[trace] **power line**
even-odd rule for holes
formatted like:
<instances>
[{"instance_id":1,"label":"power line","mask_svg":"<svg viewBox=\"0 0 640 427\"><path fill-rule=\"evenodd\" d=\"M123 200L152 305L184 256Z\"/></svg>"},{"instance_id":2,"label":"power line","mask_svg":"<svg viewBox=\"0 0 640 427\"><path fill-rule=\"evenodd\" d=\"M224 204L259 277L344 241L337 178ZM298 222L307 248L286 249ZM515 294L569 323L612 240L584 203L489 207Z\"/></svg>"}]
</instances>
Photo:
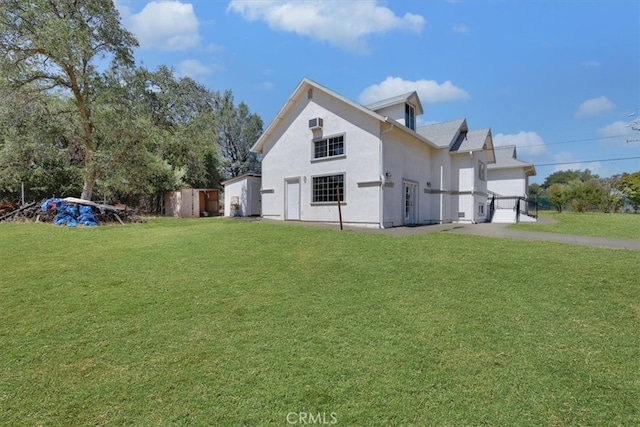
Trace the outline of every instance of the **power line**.
<instances>
[{"instance_id":1,"label":"power line","mask_svg":"<svg viewBox=\"0 0 640 427\"><path fill-rule=\"evenodd\" d=\"M553 163L535 164L535 166L553 166L557 165L576 164L596 162L604 162L624 160L639 159L640 159L640 156L636 156L634 157L628 157L609 159L587 160L581 161L561 162L557 163Z\"/></svg>"},{"instance_id":2,"label":"power line","mask_svg":"<svg viewBox=\"0 0 640 427\"><path fill-rule=\"evenodd\" d=\"M627 137L630 135L614 135L616 136L611 136L597 137L582 139L571 140L555 142L538 144L524 145L517 147L522 149L532 147L564 144L582 142L618 138ZM505 146L497 146L493 147L498 149Z\"/></svg>"},{"instance_id":3,"label":"power line","mask_svg":"<svg viewBox=\"0 0 640 427\"><path fill-rule=\"evenodd\" d=\"M609 136L581 139L564 141L548 143L538 144L539 145L554 145L571 143L582 142L598 140L606 139L619 138L629 136L627 135L618 135L614 136Z\"/></svg>"}]
</instances>

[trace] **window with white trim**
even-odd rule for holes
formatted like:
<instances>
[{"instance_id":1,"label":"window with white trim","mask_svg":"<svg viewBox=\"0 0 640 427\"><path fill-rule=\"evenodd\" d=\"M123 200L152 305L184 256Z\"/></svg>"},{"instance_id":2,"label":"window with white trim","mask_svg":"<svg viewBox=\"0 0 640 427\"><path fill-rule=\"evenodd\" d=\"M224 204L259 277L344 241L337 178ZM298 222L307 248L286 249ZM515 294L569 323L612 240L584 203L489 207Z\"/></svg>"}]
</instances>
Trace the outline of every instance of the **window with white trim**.
<instances>
[{"instance_id":1,"label":"window with white trim","mask_svg":"<svg viewBox=\"0 0 640 427\"><path fill-rule=\"evenodd\" d=\"M340 156L345 154L344 147L344 135L333 137L327 138L320 140L314 141L314 159L324 158L329 157Z\"/></svg>"},{"instance_id":2,"label":"window with white trim","mask_svg":"<svg viewBox=\"0 0 640 427\"><path fill-rule=\"evenodd\" d=\"M408 104L405 104L405 126L413 130L415 130L415 111L414 107Z\"/></svg>"},{"instance_id":3,"label":"window with white trim","mask_svg":"<svg viewBox=\"0 0 640 427\"><path fill-rule=\"evenodd\" d=\"M484 215L484 205L483 203L479 203L478 206L478 214L483 215Z\"/></svg>"},{"instance_id":4,"label":"window with white trim","mask_svg":"<svg viewBox=\"0 0 640 427\"><path fill-rule=\"evenodd\" d=\"M312 200L314 203L333 202L338 202L338 190L340 197L339 201L343 202L345 198L344 195L344 174L313 177L312 182L312 192L313 196Z\"/></svg>"},{"instance_id":5,"label":"window with white trim","mask_svg":"<svg viewBox=\"0 0 640 427\"><path fill-rule=\"evenodd\" d=\"M484 163L480 161L478 164L478 178L483 181L485 180L485 165Z\"/></svg>"}]
</instances>

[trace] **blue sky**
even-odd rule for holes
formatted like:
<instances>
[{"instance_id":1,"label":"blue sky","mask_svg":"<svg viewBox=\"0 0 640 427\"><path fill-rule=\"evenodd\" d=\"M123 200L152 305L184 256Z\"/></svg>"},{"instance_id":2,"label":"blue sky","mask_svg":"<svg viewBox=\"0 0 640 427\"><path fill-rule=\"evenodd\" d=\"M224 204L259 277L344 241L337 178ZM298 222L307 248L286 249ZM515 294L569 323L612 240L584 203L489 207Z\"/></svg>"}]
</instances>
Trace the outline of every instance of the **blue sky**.
<instances>
[{"instance_id":1,"label":"blue sky","mask_svg":"<svg viewBox=\"0 0 640 427\"><path fill-rule=\"evenodd\" d=\"M134 55L138 63L152 69L162 64L172 67L179 76L190 76L213 91L231 89L237 102L243 101L265 121L265 129L304 76L355 101L363 104L414 90L418 91L425 110L418 123L423 124L466 118L471 129L491 127L495 145L517 144L519 158L534 163L539 174L531 182L542 182L547 175L558 170L588 168L601 176L640 170L640 158L611 161L606 160L640 156L640 132L626 126L640 117L640 1L631 0L508 0L350 1L190 0L170 1L116 0L124 24L141 42Z\"/></svg>"}]
</instances>

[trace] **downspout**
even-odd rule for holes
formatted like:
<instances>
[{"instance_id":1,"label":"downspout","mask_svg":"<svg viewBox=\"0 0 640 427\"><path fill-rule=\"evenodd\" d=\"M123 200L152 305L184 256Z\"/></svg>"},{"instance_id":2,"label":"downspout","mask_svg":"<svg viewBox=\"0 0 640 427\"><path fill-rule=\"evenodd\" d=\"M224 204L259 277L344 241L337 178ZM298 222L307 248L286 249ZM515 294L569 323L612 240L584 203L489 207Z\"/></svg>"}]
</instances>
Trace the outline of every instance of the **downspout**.
<instances>
[{"instance_id":1,"label":"downspout","mask_svg":"<svg viewBox=\"0 0 640 427\"><path fill-rule=\"evenodd\" d=\"M385 183L384 161L383 144L383 135L395 128L393 122L390 127L385 130L380 130L379 143L379 162L380 178L379 201L379 228L384 230L384 205L383 190ZM383 119L386 124L388 116Z\"/></svg>"}]
</instances>

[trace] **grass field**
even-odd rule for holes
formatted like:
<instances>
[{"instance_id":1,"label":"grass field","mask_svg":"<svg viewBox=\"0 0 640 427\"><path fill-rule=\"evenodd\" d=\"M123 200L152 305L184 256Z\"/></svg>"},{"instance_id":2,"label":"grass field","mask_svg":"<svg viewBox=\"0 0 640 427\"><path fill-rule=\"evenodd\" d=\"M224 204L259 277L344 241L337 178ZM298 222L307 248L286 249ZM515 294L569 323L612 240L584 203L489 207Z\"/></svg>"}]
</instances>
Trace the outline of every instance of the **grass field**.
<instances>
[{"instance_id":1,"label":"grass field","mask_svg":"<svg viewBox=\"0 0 640 427\"><path fill-rule=\"evenodd\" d=\"M13 426L139 425L242 426L301 425L300 417L339 426L436 426L640 425L640 252L438 233L402 238L373 234L210 218L194 220L157 219L145 224L78 229L57 228L42 224L4 224L0 226L0 425Z\"/></svg>"},{"instance_id":2,"label":"grass field","mask_svg":"<svg viewBox=\"0 0 640 427\"><path fill-rule=\"evenodd\" d=\"M580 213L564 212L560 214L555 212L541 211L542 218L552 218L555 223L522 223L511 225L508 228L529 231L540 231L564 234L570 234L597 237L605 237L640 240L640 215L636 214L628 214Z\"/></svg>"}]
</instances>

